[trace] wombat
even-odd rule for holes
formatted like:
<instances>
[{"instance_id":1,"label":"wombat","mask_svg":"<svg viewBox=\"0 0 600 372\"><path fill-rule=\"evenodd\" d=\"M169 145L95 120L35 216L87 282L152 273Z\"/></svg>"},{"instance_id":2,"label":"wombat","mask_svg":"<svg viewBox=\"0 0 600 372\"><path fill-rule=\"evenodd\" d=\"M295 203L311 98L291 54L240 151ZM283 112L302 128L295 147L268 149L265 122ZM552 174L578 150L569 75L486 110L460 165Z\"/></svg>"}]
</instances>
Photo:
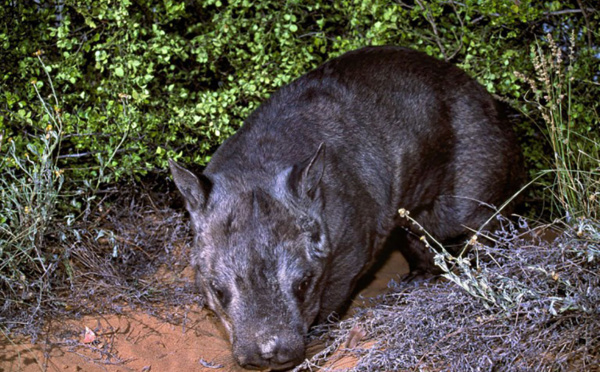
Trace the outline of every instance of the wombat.
<instances>
[{"instance_id":1,"label":"wombat","mask_svg":"<svg viewBox=\"0 0 600 372\"><path fill-rule=\"evenodd\" d=\"M440 242L464 242L470 227L477 230L494 212L493 206L499 206L515 192L521 177L521 154L512 129L501 117L494 101L484 88L456 67L405 47L365 47L335 58L277 91L247 118L243 126L216 151L202 174L196 175L170 160L171 175L185 200L195 235L190 261L197 272L197 284L204 294L209 307L218 315L229 333L235 360L244 368L279 370L293 367L305 358L305 337L310 326L344 307L358 279L367 270L394 229L404 223L397 211L404 207ZM410 237L403 248L414 274L434 271L431 253L415 238Z\"/></svg>"}]
</instances>

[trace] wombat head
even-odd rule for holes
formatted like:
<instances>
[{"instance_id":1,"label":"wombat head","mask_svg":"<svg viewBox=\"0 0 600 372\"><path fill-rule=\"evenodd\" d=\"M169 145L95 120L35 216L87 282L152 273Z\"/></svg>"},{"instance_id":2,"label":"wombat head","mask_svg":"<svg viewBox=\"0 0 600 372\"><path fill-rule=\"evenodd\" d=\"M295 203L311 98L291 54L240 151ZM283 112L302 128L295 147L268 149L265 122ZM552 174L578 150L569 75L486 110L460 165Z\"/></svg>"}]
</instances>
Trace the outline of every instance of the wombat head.
<instances>
[{"instance_id":1,"label":"wombat head","mask_svg":"<svg viewBox=\"0 0 600 372\"><path fill-rule=\"evenodd\" d=\"M201 175L197 176L171 161L170 166L176 184L185 199L195 233L195 243L192 254L192 263L195 267L197 282L204 294L210 308L217 314L228 331L236 361L245 368L278 370L290 368L303 360L305 353L305 335L319 313L329 247L322 218L323 203L319 185L324 166L321 147L312 159L280 171L269 183L268 187L245 187L244 183L218 174L211 176Z\"/></svg>"}]
</instances>

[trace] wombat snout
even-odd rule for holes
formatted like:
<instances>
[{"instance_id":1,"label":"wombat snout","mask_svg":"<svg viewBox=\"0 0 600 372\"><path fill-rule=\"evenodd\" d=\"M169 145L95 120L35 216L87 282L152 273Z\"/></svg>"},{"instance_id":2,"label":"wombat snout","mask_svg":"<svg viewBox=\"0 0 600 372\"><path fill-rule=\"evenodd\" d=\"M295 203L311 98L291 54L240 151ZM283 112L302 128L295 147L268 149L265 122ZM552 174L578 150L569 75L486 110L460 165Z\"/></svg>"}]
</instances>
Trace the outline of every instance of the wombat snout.
<instances>
[{"instance_id":1,"label":"wombat snout","mask_svg":"<svg viewBox=\"0 0 600 372\"><path fill-rule=\"evenodd\" d=\"M263 341L259 341L250 347L245 347L235 353L235 357L238 363L244 368L252 370L286 370L300 363L304 358L304 343L290 342L285 340L279 336L273 336Z\"/></svg>"}]
</instances>

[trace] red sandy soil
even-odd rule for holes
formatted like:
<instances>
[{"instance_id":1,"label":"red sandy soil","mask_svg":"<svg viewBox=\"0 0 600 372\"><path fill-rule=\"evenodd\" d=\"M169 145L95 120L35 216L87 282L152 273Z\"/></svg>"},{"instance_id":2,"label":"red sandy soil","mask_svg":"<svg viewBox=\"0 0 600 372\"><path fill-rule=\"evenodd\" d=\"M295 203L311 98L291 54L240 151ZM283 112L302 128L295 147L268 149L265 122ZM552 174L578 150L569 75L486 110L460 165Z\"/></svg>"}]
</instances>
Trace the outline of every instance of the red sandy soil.
<instances>
[{"instance_id":1,"label":"red sandy soil","mask_svg":"<svg viewBox=\"0 0 600 372\"><path fill-rule=\"evenodd\" d=\"M228 339L215 318L210 312L197 306L192 306L174 310L183 320L182 325L173 325L164 320L141 311L128 311L121 315L109 315L87 316L81 319L73 320L66 319L53 321L57 326L50 325L49 329L55 329L33 344L26 338L8 340L4 335L0 335L0 372L19 371L83 371L87 372L104 371L116 372L135 371L182 371L186 372L199 371L244 371L233 362ZM394 252L377 273L373 281L361 291L355 300L356 305L363 305L363 298L373 297L386 291L388 281L407 272L407 265L400 253ZM345 357L342 350L329 367L335 369L342 369L351 367L354 361L352 357ZM85 330L87 326L94 334L85 339Z\"/></svg>"}]
</instances>

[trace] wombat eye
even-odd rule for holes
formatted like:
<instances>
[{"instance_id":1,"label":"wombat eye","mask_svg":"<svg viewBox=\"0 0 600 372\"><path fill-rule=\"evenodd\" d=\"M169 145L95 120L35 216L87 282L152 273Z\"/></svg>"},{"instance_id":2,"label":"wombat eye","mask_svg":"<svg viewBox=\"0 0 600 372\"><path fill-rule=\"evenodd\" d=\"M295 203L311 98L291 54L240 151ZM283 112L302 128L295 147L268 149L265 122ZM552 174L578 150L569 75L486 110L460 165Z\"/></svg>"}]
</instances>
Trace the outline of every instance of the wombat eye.
<instances>
[{"instance_id":1,"label":"wombat eye","mask_svg":"<svg viewBox=\"0 0 600 372\"><path fill-rule=\"evenodd\" d=\"M221 305L221 306L225 307L227 304L229 300L229 292L224 288L213 282L210 283L211 290L214 295Z\"/></svg>"},{"instance_id":2,"label":"wombat eye","mask_svg":"<svg viewBox=\"0 0 600 372\"><path fill-rule=\"evenodd\" d=\"M319 231L315 231L311 233L311 242L314 244L318 244L320 243L322 239L321 232Z\"/></svg>"},{"instance_id":3,"label":"wombat eye","mask_svg":"<svg viewBox=\"0 0 600 372\"><path fill-rule=\"evenodd\" d=\"M313 279L309 276L305 277L296 285L295 292L296 297L301 301L303 301L306 293L311 283L311 279Z\"/></svg>"}]
</instances>

